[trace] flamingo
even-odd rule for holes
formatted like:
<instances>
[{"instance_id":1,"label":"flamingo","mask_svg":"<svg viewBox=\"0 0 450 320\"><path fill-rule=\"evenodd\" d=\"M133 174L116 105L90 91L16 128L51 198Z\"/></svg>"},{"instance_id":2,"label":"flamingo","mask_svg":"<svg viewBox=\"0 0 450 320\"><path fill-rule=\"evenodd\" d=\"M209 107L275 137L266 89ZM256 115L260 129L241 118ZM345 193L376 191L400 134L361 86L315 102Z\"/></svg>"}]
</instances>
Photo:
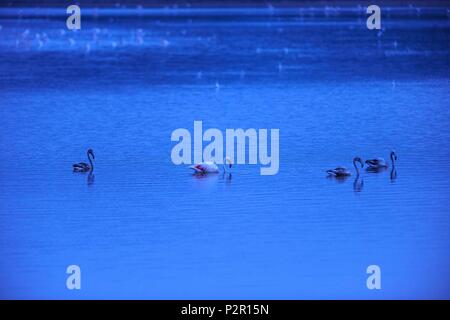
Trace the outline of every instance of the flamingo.
<instances>
[{"instance_id":1,"label":"flamingo","mask_svg":"<svg viewBox=\"0 0 450 320\"><path fill-rule=\"evenodd\" d=\"M75 164L73 164L73 172L93 172L94 168L92 160L93 159L95 159L95 157L92 149L88 149L87 154L88 159L90 163L90 165L86 163L82 162ZM92 159L91 158L92 155Z\"/></svg>"},{"instance_id":2,"label":"flamingo","mask_svg":"<svg viewBox=\"0 0 450 320\"><path fill-rule=\"evenodd\" d=\"M195 164L189 167L189 168L194 170L194 174L204 174L215 173L219 173L219 168L216 163L212 162L204 162L199 164ZM232 162L229 157L225 157L223 163L223 172L226 173L228 172L227 168L227 166L230 170L232 166Z\"/></svg>"},{"instance_id":3,"label":"flamingo","mask_svg":"<svg viewBox=\"0 0 450 320\"><path fill-rule=\"evenodd\" d=\"M367 170L372 170L385 169L389 166L388 165L384 159L385 158L378 157L378 158L366 160L366 162L365 162L368 166ZM391 151L390 156L393 168L395 165L395 161L397 160L397 156L395 152L396 151Z\"/></svg>"},{"instance_id":4,"label":"flamingo","mask_svg":"<svg viewBox=\"0 0 450 320\"><path fill-rule=\"evenodd\" d=\"M351 175L351 172L347 169L344 167L340 167L340 166L333 169L327 170L328 175L336 177L346 177ZM359 157L355 157L353 160L353 164L355 168L358 177L360 173L357 164L356 166L356 162L359 162L361 166L361 169L364 165L362 159Z\"/></svg>"}]
</instances>

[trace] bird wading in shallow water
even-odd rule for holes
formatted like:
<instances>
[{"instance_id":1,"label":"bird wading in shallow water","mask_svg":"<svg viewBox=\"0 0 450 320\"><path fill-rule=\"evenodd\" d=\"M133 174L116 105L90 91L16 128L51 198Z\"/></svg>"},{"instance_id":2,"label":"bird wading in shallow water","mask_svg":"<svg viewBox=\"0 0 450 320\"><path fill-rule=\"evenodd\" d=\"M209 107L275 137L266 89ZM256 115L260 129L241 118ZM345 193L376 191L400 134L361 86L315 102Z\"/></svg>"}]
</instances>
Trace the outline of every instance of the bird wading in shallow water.
<instances>
[{"instance_id":1,"label":"bird wading in shallow water","mask_svg":"<svg viewBox=\"0 0 450 320\"><path fill-rule=\"evenodd\" d=\"M216 163L212 162L204 162L199 164L195 164L189 167L190 169L194 170L194 174L204 174L215 173L219 173L220 170ZM226 157L223 162L223 172L225 173L229 173L229 169L230 171L232 167L232 162L230 158Z\"/></svg>"},{"instance_id":2,"label":"bird wading in shallow water","mask_svg":"<svg viewBox=\"0 0 450 320\"><path fill-rule=\"evenodd\" d=\"M88 159L90 164L88 164L84 162L73 164L73 172L93 172L94 168L93 162L92 160L96 158L95 157L92 149L88 149L87 154Z\"/></svg>"},{"instance_id":3,"label":"bird wading in shallow water","mask_svg":"<svg viewBox=\"0 0 450 320\"><path fill-rule=\"evenodd\" d=\"M351 172L347 169L344 167L337 167L334 169L330 169L325 172L328 173L329 176L340 177L347 177L351 175ZM360 174L358 166L356 163L359 162L359 163L362 169L364 165L362 159L359 157L355 157L353 160L353 165L354 165L357 176Z\"/></svg>"},{"instance_id":4,"label":"bird wading in shallow water","mask_svg":"<svg viewBox=\"0 0 450 320\"><path fill-rule=\"evenodd\" d=\"M379 171L388 168L388 164L386 162L384 158L378 157L379 158L370 159L365 161L365 162L368 166L366 170L371 171ZM397 156L395 152L396 151L391 151L390 156L391 161L392 163L392 167L395 167L395 161L397 160Z\"/></svg>"}]
</instances>

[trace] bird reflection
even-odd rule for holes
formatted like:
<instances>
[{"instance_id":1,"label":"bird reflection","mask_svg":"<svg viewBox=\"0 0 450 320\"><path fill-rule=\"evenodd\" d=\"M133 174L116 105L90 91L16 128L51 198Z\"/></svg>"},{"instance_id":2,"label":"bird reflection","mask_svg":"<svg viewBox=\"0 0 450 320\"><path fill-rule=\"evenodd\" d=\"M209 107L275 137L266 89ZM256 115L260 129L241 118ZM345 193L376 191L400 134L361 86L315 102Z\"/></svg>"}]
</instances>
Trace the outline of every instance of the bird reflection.
<instances>
[{"instance_id":1,"label":"bird reflection","mask_svg":"<svg viewBox=\"0 0 450 320\"><path fill-rule=\"evenodd\" d=\"M87 180L87 184L89 185L93 185L94 184L95 176L92 171L88 174Z\"/></svg>"},{"instance_id":2,"label":"bird reflection","mask_svg":"<svg viewBox=\"0 0 450 320\"><path fill-rule=\"evenodd\" d=\"M353 185L353 188L355 192L361 192L363 188L364 184L364 182L362 178L361 179L359 175L355 178Z\"/></svg>"},{"instance_id":3,"label":"bird reflection","mask_svg":"<svg viewBox=\"0 0 450 320\"><path fill-rule=\"evenodd\" d=\"M391 182L394 182L397 178L397 172L395 166L393 166L391 170L390 175Z\"/></svg>"},{"instance_id":4,"label":"bird reflection","mask_svg":"<svg viewBox=\"0 0 450 320\"><path fill-rule=\"evenodd\" d=\"M379 173L385 171L386 171L387 167L370 167L370 166L365 170L369 173Z\"/></svg>"},{"instance_id":5,"label":"bird reflection","mask_svg":"<svg viewBox=\"0 0 450 320\"><path fill-rule=\"evenodd\" d=\"M230 183L232 179L232 174L230 173L223 172L222 175L222 180L226 180L227 183Z\"/></svg>"},{"instance_id":6,"label":"bird reflection","mask_svg":"<svg viewBox=\"0 0 450 320\"><path fill-rule=\"evenodd\" d=\"M338 183L343 183L350 177L348 176L335 176L329 175L325 178L336 181Z\"/></svg>"}]
</instances>

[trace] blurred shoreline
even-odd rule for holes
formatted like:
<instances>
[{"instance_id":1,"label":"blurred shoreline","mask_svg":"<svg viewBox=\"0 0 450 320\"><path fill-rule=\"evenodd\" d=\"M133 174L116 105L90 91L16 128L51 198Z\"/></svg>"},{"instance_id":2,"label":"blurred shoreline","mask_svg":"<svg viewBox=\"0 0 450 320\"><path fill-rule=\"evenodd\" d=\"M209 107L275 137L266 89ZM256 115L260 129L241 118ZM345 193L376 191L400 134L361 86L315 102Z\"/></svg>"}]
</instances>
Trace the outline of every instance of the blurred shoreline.
<instances>
[{"instance_id":1,"label":"blurred shoreline","mask_svg":"<svg viewBox=\"0 0 450 320\"><path fill-rule=\"evenodd\" d=\"M433 0L429 1L425 0L398 1L392 0L382 0L375 3L372 1L351 1L347 0L343 1L265 1L249 0L236 1L238 0L224 1L195 0L189 1L159 1L139 0L117 1L112 0L100 1L89 0L87 1L72 1L50 0L40 1L21 0L17 1L1 1L0 8L9 8L28 7L37 8L66 7L72 4L80 5L80 7L105 8L169 8L173 9L192 8L229 8L233 7L250 8L288 8L311 7L357 7L359 6L366 7L373 4L380 6L405 7L450 7L450 1L446 0L442 1Z\"/></svg>"},{"instance_id":2,"label":"blurred shoreline","mask_svg":"<svg viewBox=\"0 0 450 320\"><path fill-rule=\"evenodd\" d=\"M334 6L326 5L322 6L318 3L310 6L303 4L300 6L279 6L275 7L271 6L206 6L178 7L165 6L161 7L155 6L146 7L142 6L135 7L129 6L89 6L84 4L81 6L82 12L85 17L137 17L180 16L180 17L194 15L201 16L302 16L306 18L325 17L354 17L356 14L360 16L367 16L366 7L360 4L356 4L344 6ZM439 17L450 19L450 9L443 5L441 2L439 6L433 6L430 1L426 6L417 6L410 4L403 6L396 2L392 6L384 5L383 12L388 17L419 17L423 18L428 16L432 17L441 16ZM0 18L46 18L67 16L66 9L66 4L59 7L51 6L46 7L22 6L0 7Z\"/></svg>"}]
</instances>

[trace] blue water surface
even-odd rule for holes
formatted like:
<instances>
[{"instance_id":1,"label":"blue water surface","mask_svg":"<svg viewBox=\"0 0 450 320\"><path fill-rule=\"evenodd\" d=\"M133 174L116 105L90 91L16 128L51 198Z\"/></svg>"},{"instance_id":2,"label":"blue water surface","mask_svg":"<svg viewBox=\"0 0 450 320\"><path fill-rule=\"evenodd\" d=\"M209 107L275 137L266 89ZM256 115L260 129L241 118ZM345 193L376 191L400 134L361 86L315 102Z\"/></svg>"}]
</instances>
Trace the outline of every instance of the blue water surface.
<instances>
[{"instance_id":1,"label":"blue water surface","mask_svg":"<svg viewBox=\"0 0 450 320\"><path fill-rule=\"evenodd\" d=\"M115 10L86 15L79 31L66 30L65 16L46 9L23 11L0 9L0 22L0 290L0 298L89 299L95 298L154 299L387 299L450 298L450 231L449 188L450 157L449 60L450 21L447 8L426 9L400 8L383 17L381 30L367 30L364 9L354 7L346 11L316 9L250 10L150 10L143 12ZM203 177L192 176L187 165L176 166L171 162L172 131L180 127L192 131L195 120L203 121L204 128L280 129L280 170L275 176L261 176L259 165L235 165L231 178L220 174ZM391 170L338 180L326 177L325 170L343 165L353 171L352 157L389 159L391 149L397 152L396 179L391 179ZM86 160L87 148L95 150L94 176L72 173L71 164ZM66 289L66 267L72 264L81 266L82 290ZM382 272L382 290L367 290L367 265L380 265Z\"/></svg>"}]
</instances>

